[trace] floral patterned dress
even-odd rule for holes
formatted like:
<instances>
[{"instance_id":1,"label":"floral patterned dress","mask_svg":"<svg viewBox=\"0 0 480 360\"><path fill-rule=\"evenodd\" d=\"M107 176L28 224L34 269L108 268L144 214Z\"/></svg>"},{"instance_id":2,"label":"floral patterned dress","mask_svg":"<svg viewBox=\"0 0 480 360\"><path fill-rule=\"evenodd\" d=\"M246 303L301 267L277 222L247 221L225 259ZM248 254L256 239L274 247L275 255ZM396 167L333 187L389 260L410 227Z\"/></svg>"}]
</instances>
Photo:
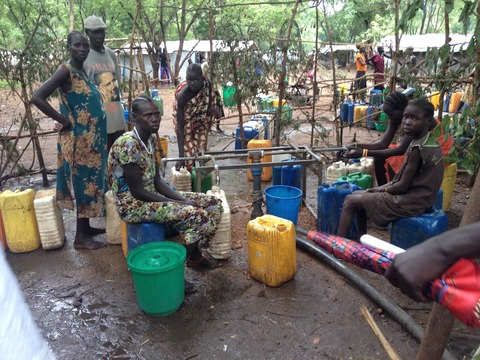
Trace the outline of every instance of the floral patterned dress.
<instances>
[{"instance_id":1,"label":"floral patterned dress","mask_svg":"<svg viewBox=\"0 0 480 360\"><path fill-rule=\"evenodd\" d=\"M193 157L202 150L207 150L208 133L215 120L212 116L207 116L207 113L209 101L209 81L204 77L202 77L204 84L202 88L197 95L186 103L184 111L184 157ZM175 100L173 104L173 122L176 133L177 131L177 101L179 93L187 84L186 80L178 86L175 92ZM194 161L186 161L185 164L187 168L190 172L194 164ZM211 103L215 104L215 97L212 93L213 98Z\"/></svg>"},{"instance_id":2,"label":"floral patterned dress","mask_svg":"<svg viewBox=\"0 0 480 360\"><path fill-rule=\"evenodd\" d=\"M64 64L70 73L71 83L71 89L66 93L60 88L60 113L71 121L71 125L69 129L59 132L57 144L57 197L64 208L73 209L72 190L76 200L78 218L87 218L100 217L104 215L104 195L106 187L106 179L105 175L107 154L107 137L105 113L102 107L100 94L97 88L88 78L84 70L80 72L69 64Z\"/></svg>"},{"instance_id":3,"label":"floral patterned dress","mask_svg":"<svg viewBox=\"0 0 480 360\"><path fill-rule=\"evenodd\" d=\"M200 241L200 246L208 246L208 241L212 239L220 222L223 211L220 198L199 193L179 192L186 199L196 201L200 206L196 207L176 202L145 202L137 199L132 195L126 182L124 171L125 165L133 163L140 167L142 175L142 185L148 191L157 193L154 183L156 172L156 158L155 151L157 143L154 135L150 137L144 148L141 141L137 137L133 130L124 134L116 140L109 153L107 174L109 185L116 200L117 209L122 220L128 223L157 222L166 224L184 233L184 241L186 245Z\"/></svg>"}]
</instances>

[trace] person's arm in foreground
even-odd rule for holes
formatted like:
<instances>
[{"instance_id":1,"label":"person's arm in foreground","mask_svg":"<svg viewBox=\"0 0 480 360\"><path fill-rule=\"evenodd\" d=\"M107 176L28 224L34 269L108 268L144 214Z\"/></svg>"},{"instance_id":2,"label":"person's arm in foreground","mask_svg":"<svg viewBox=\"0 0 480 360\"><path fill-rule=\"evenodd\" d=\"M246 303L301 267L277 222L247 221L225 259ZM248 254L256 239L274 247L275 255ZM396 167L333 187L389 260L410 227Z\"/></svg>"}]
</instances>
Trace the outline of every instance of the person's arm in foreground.
<instances>
[{"instance_id":1,"label":"person's arm in foreground","mask_svg":"<svg viewBox=\"0 0 480 360\"><path fill-rule=\"evenodd\" d=\"M404 253L399 254L395 256L392 266L386 273L386 278L395 286L400 288L403 293L417 301L430 301L423 295L422 291L427 284L439 277L452 265L461 258L475 258L480 257L480 221L473 224L445 232L409 249Z\"/></svg>"},{"instance_id":2,"label":"person's arm in foreground","mask_svg":"<svg viewBox=\"0 0 480 360\"><path fill-rule=\"evenodd\" d=\"M64 130L69 128L71 124L69 119L66 118L57 111L48 103L47 99L59 86L66 87L71 87L69 75L70 77L69 71L65 66L61 66L54 74L54 75L43 83L32 95L31 102L33 104L46 115L59 123L55 125L54 130Z\"/></svg>"}]
</instances>

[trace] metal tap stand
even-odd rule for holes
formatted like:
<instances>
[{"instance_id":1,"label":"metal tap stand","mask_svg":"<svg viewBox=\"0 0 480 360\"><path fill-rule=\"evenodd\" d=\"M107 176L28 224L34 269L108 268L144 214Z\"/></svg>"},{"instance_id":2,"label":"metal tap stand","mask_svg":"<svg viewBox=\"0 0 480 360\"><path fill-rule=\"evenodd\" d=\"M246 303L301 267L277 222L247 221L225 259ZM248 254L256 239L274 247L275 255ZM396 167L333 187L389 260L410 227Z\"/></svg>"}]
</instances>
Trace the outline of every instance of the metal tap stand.
<instances>
[{"instance_id":1,"label":"metal tap stand","mask_svg":"<svg viewBox=\"0 0 480 360\"><path fill-rule=\"evenodd\" d=\"M252 195L253 199L253 204L252 218L263 215L261 208L263 197L261 190L261 171L262 167L283 166L287 164L284 162L261 162L260 158L264 156L284 154L291 154L296 157L296 160L289 162L288 165L300 164L303 169L303 183L302 185L303 199L306 199L306 165L315 163L319 165L319 170L317 174L319 186L322 182L322 166L326 165L323 158L315 153L345 151L347 147L319 148L315 148L311 149L305 146L299 146L289 143L290 146L286 146L267 148L215 151L198 154L194 157L172 158L163 158L162 162L166 165L167 162L175 162L179 160L194 160L197 173L196 184L196 191L201 193L201 185L203 177L215 171L218 183L220 170L246 169L250 169L254 178ZM243 163L239 164L231 163L218 163L219 160L242 159L251 158L253 163ZM259 152L262 152L258 161L253 161L254 157L250 154L257 153L256 158ZM214 162L212 166L206 163L210 161Z\"/></svg>"}]
</instances>

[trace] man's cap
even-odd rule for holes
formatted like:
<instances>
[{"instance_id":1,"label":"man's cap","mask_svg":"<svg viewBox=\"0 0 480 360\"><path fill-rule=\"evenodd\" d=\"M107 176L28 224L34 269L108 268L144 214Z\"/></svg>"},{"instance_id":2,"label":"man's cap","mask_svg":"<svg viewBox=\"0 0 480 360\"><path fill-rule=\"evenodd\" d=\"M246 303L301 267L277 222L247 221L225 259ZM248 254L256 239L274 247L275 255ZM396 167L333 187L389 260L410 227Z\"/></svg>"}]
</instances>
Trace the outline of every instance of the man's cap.
<instances>
[{"instance_id":1,"label":"man's cap","mask_svg":"<svg viewBox=\"0 0 480 360\"><path fill-rule=\"evenodd\" d=\"M99 17L95 15L94 15L87 17L84 22L84 26L85 30L91 30L106 29L106 25L103 20Z\"/></svg>"}]
</instances>

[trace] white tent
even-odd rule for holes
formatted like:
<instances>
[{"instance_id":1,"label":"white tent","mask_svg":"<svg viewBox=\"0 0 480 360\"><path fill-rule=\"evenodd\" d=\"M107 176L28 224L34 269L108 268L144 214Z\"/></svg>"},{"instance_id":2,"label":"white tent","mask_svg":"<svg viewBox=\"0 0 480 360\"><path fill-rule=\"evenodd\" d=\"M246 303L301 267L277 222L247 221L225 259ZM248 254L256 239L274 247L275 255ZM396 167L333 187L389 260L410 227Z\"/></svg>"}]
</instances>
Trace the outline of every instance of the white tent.
<instances>
[{"instance_id":1,"label":"white tent","mask_svg":"<svg viewBox=\"0 0 480 360\"><path fill-rule=\"evenodd\" d=\"M198 52L206 53L210 52L210 40L184 40L181 57L181 61L185 60L179 74L180 80L185 79L186 75L186 69L188 65L188 58L191 58L194 63ZM178 39L174 41L166 41L166 43L160 43L162 48L166 47L170 57L171 66L172 68L180 51L178 51L180 42ZM152 78L152 65L148 56L147 47L147 43L143 41L140 45L142 49L142 53L144 57L145 69L148 75ZM129 53L130 43L127 43L120 48L120 65L129 66L130 62ZM212 40L213 51L220 52L230 51L230 47L221 40ZM240 46L234 49L235 51L248 48L253 45L253 41L243 41ZM129 70L123 67L122 76L129 77ZM132 46L139 47L139 43L136 43Z\"/></svg>"},{"instance_id":2,"label":"white tent","mask_svg":"<svg viewBox=\"0 0 480 360\"><path fill-rule=\"evenodd\" d=\"M403 35L400 39L399 49L404 50L410 47L413 48L413 52L420 53L426 52L428 48L441 48L445 43L445 34L425 34L421 35ZM472 37L471 33L467 35L457 34L450 34L451 39L450 44L453 48L454 52L457 52L461 49L465 50L467 47ZM377 46L383 45L386 51L390 48L394 49L395 45L395 39L393 35L382 38Z\"/></svg>"}]
</instances>

